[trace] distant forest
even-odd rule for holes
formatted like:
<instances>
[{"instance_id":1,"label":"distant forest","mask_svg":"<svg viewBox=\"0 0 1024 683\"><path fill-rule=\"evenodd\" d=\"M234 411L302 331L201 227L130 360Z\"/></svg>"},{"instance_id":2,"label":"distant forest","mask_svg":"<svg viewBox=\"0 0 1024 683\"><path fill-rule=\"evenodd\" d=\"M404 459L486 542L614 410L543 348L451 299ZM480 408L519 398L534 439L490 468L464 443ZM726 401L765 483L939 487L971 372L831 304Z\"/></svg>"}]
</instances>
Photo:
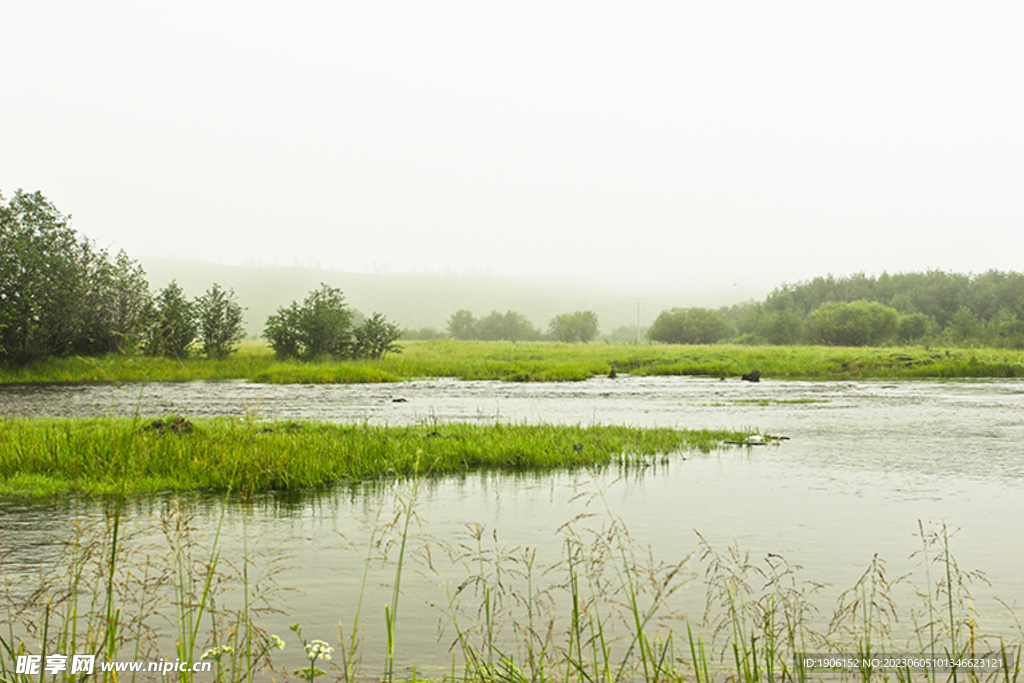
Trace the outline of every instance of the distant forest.
<instances>
[{"instance_id":1,"label":"distant forest","mask_svg":"<svg viewBox=\"0 0 1024 683\"><path fill-rule=\"evenodd\" d=\"M139 353L184 357L200 349L210 358L230 355L243 335L242 308L232 290L215 285L190 301L174 280L157 293L151 292L142 267L122 252L114 257L71 229L69 219L40 194L17 192L7 202L0 194L0 363L16 365L51 356ZM920 273L830 276L778 287L764 299L720 308L676 308L663 311L646 331L647 340L665 343L693 344L732 343L781 345L818 344L838 346L929 345L1024 348L1024 273L994 271L970 276L935 270ZM402 334L406 339L447 338L521 341L539 339L584 343L599 337L598 315L585 309L553 316L545 333L516 311L497 312L478 318L466 308L453 313L445 331L429 328L403 331L378 313L368 318L349 308L340 289L321 284L301 306L296 302L269 315L263 335L281 357L314 357L324 354L345 357L376 357L398 348L392 343ZM609 341L632 340L637 329L617 328L602 338ZM319 338L327 327L335 331L333 344L321 344Z\"/></svg>"},{"instance_id":2,"label":"distant forest","mask_svg":"<svg viewBox=\"0 0 1024 683\"><path fill-rule=\"evenodd\" d=\"M924 272L836 277L831 275L795 284L782 285L769 294L763 302L748 302L719 309L716 313L730 323L733 334L723 335L741 343L782 345L797 344L858 345L899 343L1024 348L1024 273L991 270L979 275L965 275L936 270Z\"/></svg>"}]
</instances>

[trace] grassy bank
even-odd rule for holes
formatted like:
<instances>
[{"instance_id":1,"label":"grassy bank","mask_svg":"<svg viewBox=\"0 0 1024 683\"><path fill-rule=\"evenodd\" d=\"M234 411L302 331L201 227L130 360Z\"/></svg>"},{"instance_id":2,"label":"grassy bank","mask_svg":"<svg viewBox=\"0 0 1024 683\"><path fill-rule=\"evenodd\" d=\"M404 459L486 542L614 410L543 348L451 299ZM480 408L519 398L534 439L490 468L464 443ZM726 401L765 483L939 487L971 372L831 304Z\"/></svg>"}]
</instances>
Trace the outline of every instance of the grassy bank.
<instances>
[{"instance_id":1,"label":"grassy bank","mask_svg":"<svg viewBox=\"0 0 1024 683\"><path fill-rule=\"evenodd\" d=\"M192 422L180 418L155 421L135 421L127 419L0 419L0 494L45 496L68 492L92 494L170 490L223 490L246 491L302 489L340 482L419 474L446 474L481 469L536 470L606 465L618 462L636 462L681 450L709 450L747 434L721 431L626 428L617 426L487 425L446 424L399 427L324 424L303 422L269 423L223 419Z\"/></svg>"},{"instance_id":2,"label":"grassy bank","mask_svg":"<svg viewBox=\"0 0 1024 683\"><path fill-rule=\"evenodd\" d=\"M267 347L253 343L227 360L186 359L181 361L162 358L123 356L53 359L18 369L0 369L0 383L37 382L90 382L177 381L203 379L243 379L266 383L345 383L390 382L428 377L452 377L465 380L560 381L582 380L612 372L645 375L682 375L736 377L758 368L765 378L828 380L871 378L919 378L1024 377L1024 351L1006 349L898 347L849 347L704 345L700 346L665 345L468 342L443 340L404 343L404 352L376 360L307 363L295 361L277 361Z\"/></svg>"}]
</instances>

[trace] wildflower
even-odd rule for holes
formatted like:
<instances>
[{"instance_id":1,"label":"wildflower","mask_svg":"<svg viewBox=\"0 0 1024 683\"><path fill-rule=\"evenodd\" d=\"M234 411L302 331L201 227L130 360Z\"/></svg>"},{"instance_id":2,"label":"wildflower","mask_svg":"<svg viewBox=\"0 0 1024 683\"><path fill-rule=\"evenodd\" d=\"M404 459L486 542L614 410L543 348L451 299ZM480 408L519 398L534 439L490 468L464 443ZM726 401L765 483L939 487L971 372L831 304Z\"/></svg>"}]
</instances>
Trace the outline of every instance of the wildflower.
<instances>
[{"instance_id":1,"label":"wildflower","mask_svg":"<svg viewBox=\"0 0 1024 683\"><path fill-rule=\"evenodd\" d=\"M330 653L333 652L333 647L324 641L320 640L314 640L305 645L308 658L313 662L320 658L327 660L331 659Z\"/></svg>"},{"instance_id":2,"label":"wildflower","mask_svg":"<svg viewBox=\"0 0 1024 683\"><path fill-rule=\"evenodd\" d=\"M218 660L225 654L233 652L233 648L228 645L221 645L221 646L212 648L207 650L202 654L201 659L205 660L210 659Z\"/></svg>"},{"instance_id":3,"label":"wildflower","mask_svg":"<svg viewBox=\"0 0 1024 683\"><path fill-rule=\"evenodd\" d=\"M272 646L280 650L284 649L285 645L284 641L276 635L272 634L271 636Z\"/></svg>"}]
</instances>

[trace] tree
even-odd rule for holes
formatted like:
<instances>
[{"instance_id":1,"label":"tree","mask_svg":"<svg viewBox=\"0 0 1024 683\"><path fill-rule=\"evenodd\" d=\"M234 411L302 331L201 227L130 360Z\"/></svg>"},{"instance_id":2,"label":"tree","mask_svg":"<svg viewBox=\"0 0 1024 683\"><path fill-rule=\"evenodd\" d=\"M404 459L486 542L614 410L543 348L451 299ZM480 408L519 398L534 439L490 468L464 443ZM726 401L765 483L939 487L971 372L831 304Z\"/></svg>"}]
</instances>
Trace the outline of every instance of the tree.
<instances>
[{"instance_id":1,"label":"tree","mask_svg":"<svg viewBox=\"0 0 1024 683\"><path fill-rule=\"evenodd\" d=\"M234 352L237 344L245 335L242 327L243 309L237 301L233 290L225 290L215 283L204 295L196 299L194 304L198 324L199 338L205 354L208 358L223 358Z\"/></svg>"},{"instance_id":2,"label":"tree","mask_svg":"<svg viewBox=\"0 0 1024 683\"><path fill-rule=\"evenodd\" d=\"M63 214L39 192L28 194L18 189L5 205L0 194L0 360L21 364L40 357L65 355L74 352L93 352L100 350L93 337L104 333L95 320L102 295L100 274L108 256L70 228L70 217Z\"/></svg>"},{"instance_id":3,"label":"tree","mask_svg":"<svg viewBox=\"0 0 1024 683\"><path fill-rule=\"evenodd\" d=\"M464 340L477 339L477 322L471 312L465 309L460 309L453 314L449 319L447 328L450 335L453 339Z\"/></svg>"},{"instance_id":4,"label":"tree","mask_svg":"<svg viewBox=\"0 0 1024 683\"><path fill-rule=\"evenodd\" d=\"M92 331L89 337L96 353L114 352L123 353L143 345L146 337L145 320L146 312L151 306L152 299L144 271L138 263L129 258L124 251L120 251L114 261L104 260L94 277L97 286L96 301L90 305L91 314L87 322Z\"/></svg>"},{"instance_id":5,"label":"tree","mask_svg":"<svg viewBox=\"0 0 1024 683\"><path fill-rule=\"evenodd\" d=\"M263 335L280 357L296 357L311 359L323 356L334 356L340 358L351 357L353 351L352 324L353 313L346 304L341 290L321 283L321 287L308 295L301 307L295 301L287 308L283 307L268 318Z\"/></svg>"},{"instance_id":6,"label":"tree","mask_svg":"<svg viewBox=\"0 0 1024 683\"><path fill-rule=\"evenodd\" d=\"M675 344L712 344L736 334L736 328L724 316L713 310L702 308L676 308L662 312L647 331L648 338L653 341Z\"/></svg>"},{"instance_id":7,"label":"tree","mask_svg":"<svg viewBox=\"0 0 1024 683\"><path fill-rule=\"evenodd\" d=\"M1010 310L1004 309L989 321L987 328L987 334L989 342L996 346L1019 349L1024 348L1024 321L1019 320Z\"/></svg>"},{"instance_id":8,"label":"tree","mask_svg":"<svg viewBox=\"0 0 1024 683\"><path fill-rule=\"evenodd\" d=\"M354 356L378 359L388 352L401 353L403 349L395 343L402 334L401 328L396 324L388 322L382 314L375 313L352 331L355 339L354 348Z\"/></svg>"},{"instance_id":9,"label":"tree","mask_svg":"<svg viewBox=\"0 0 1024 683\"><path fill-rule=\"evenodd\" d=\"M920 313L913 313L900 316L897 327L897 337L901 343L905 343L919 340L926 336L929 332L932 322L928 317Z\"/></svg>"},{"instance_id":10,"label":"tree","mask_svg":"<svg viewBox=\"0 0 1024 683\"><path fill-rule=\"evenodd\" d=\"M514 311L509 311L503 314L493 310L487 317L483 318L476 324L477 338L488 341L504 340L517 341L535 339L539 337L539 333L523 315Z\"/></svg>"},{"instance_id":11,"label":"tree","mask_svg":"<svg viewBox=\"0 0 1024 683\"><path fill-rule=\"evenodd\" d=\"M955 344L965 345L973 341L977 343L985 326L974 312L965 307L960 307L951 318L945 332L950 341Z\"/></svg>"},{"instance_id":12,"label":"tree","mask_svg":"<svg viewBox=\"0 0 1024 683\"><path fill-rule=\"evenodd\" d=\"M275 314L268 317L263 334L276 354L280 358L298 358L304 350L300 340L300 330L301 310L297 302L293 302L289 307L280 307Z\"/></svg>"},{"instance_id":13,"label":"tree","mask_svg":"<svg viewBox=\"0 0 1024 683\"><path fill-rule=\"evenodd\" d=\"M788 310L765 313L758 322L757 334L769 344L778 345L797 344L802 335L803 322L797 314Z\"/></svg>"},{"instance_id":14,"label":"tree","mask_svg":"<svg viewBox=\"0 0 1024 683\"><path fill-rule=\"evenodd\" d=\"M811 313L807 318L807 327L813 341L827 345L840 346L860 346L881 344L893 338L898 330L899 313L894 309L877 302L861 301L847 302L829 302L822 305Z\"/></svg>"},{"instance_id":15,"label":"tree","mask_svg":"<svg viewBox=\"0 0 1024 683\"><path fill-rule=\"evenodd\" d=\"M550 319L549 328L553 336L560 341L566 343L580 342L585 343L590 341L598 334L598 317L591 311L578 311L571 313L562 314Z\"/></svg>"},{"instance_id":16,"label":"tree","mask_svg":"<svg viewBox=\"0 0 1024 683\"><path fill-rule=\"evenodd\" d=\"M185 299L183 291L176 281L172 280L154 299L149 315L150 322L147 343L147 351L153 355L172 356L176 358L183 358L189 355L191 346L197 337L197 328L194 304Z\"/></svg>"}]
</instances>

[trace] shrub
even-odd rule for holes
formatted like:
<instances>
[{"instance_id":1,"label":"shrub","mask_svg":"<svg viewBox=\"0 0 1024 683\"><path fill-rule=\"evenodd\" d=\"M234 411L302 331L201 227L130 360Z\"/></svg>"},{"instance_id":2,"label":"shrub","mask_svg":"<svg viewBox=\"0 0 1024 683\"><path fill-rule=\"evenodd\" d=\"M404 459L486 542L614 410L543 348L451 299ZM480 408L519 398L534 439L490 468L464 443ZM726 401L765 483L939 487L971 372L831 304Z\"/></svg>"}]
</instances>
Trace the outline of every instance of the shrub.
<instances>
[{"instance_id":1,"label":"shrub","mask_svg":"<svg viewBox=\"0 0 1024 683\"><path fill-rule=\"evenodd\" d=\"M234 352L238 343L245 335L242 327L243 309L237 301L233 290L225 290L215 283L206 293L195 301L195 312L198 319L199 336L204 352L208 358L223 358Z\"/></svg>"},{"instance_id":2,"label":"shrub","mask_svg":"<svg viewBox=\"0 0 1024 683\"><path fill-rule=\"evenodd\" d=\"M378 359L388 352L401 353L401 347L394 342L403 334L400 327L393 323L388 322L382 314L376 312L361 325L354 330L354 356Z\"/></svg>"},{"instance_id":3,"label":"shrub","mask_svg":"<svg viewBox=\"0 0 1024 683\"><path fill-rule=\"evenodd\" d=\"M785 311L770 312L763 315L759 321L757 329L758 336L768 343L775 345L788 345L798 343L803 335L803 321L794 311L784 310Z\"/></svg>"},{"instance_id":4,"label":"shrub","mask_svg":"<svg viewBox=\"0 0 1024 683\"><path fill-rule=\"evenodd\" d=\"M450 335L453 339L462 340L469 340L477 338L477 322L471 312L465 309L460 309L453 314L449 319L447 328Z\"/></svg>"},{"instance_id":5,"label":"shrub","mask_svg":"<svg viewBox=\"0 0 1024 683\"><path fill-rule=\"evenodd\" d=\"M539 338L540 334L522 314L514 311L509 311L503 314L493 310L487 317L483 318L476 323L476 329L477 339L488 341L495 341L500 340L515 341L534 340Z\"/></svg>"},{"instance_id":6,"label":"shrub","mask_svg":"<svg viewBox=\"0 0 1024 683\"><path fill-rule=\"evenodd\" d=\"M598 334L598 319L595 313L588 311L575 311L577 312L558 315L550 321L549 328L553 336L558 340L566 343L581 342L585 343L590 341Z\"/></svg>"},{"instance_id":7,"label":"shrub","mask_svg":"<svg viewBox=\"0 0 1024 683\"><path fill-rule=\"evenodd\" d=\"M919 313L913 313L908 315L904 315L899 318L897 328L897 336L900 342L906 343L919 340L923 338L928 334L933 323L929 317Z\"/></svg>"},{"instance_id":8,"label":"shrub","mask_svg":"<svg viewBox=\"0 0 1024 683\"><path fill-rule=\"evenodd\" d=\"M713 310L701 308L676 308L662 312L647 331L648 338L653 341L676 344L711 344L733 336L736 332L736 328L724 316Z\"/></svg>"},{"instance_id":9,"label":"shrub","mask_svg":"<svg viewBox=\"0 0 1024 683\"><path fill-rule=\"evenodd\" d=\"M177 358L186 358L197 335L194 304L185 299L183 291L176 281L172 280L155 298L148 314L149 328L146 350L153 355L173 356Z\"/></svg>"},{"instance_id":10,"label":"shrub","mask_svg":"<svg viewBox=\"0 0 1024 683\"><path fill-rule=\"evenodd\" d=\"M268 318L263 335L268 341L277 355L283 358L294 357L310 359L322 356L351 357L353 351L352 324L353 314L346 304L341 290L321 283L321 287L308 295L301 307L295 301L288 307L282 307Z\"/></svg>"},{"instance_id":11,"label":"shrub","mask_svg":"<svg viewBox=\"0 0 1024 683\"><path fill-rule=\"evenodd\" d=\"M822 305L809 315L806 322L813 341L827 345L840 346L860 346L881 344L892 339L897 334L899 313L894 309L879 303L860 300L851 302L829 302Z\"/></svg>"}]
</instances>

